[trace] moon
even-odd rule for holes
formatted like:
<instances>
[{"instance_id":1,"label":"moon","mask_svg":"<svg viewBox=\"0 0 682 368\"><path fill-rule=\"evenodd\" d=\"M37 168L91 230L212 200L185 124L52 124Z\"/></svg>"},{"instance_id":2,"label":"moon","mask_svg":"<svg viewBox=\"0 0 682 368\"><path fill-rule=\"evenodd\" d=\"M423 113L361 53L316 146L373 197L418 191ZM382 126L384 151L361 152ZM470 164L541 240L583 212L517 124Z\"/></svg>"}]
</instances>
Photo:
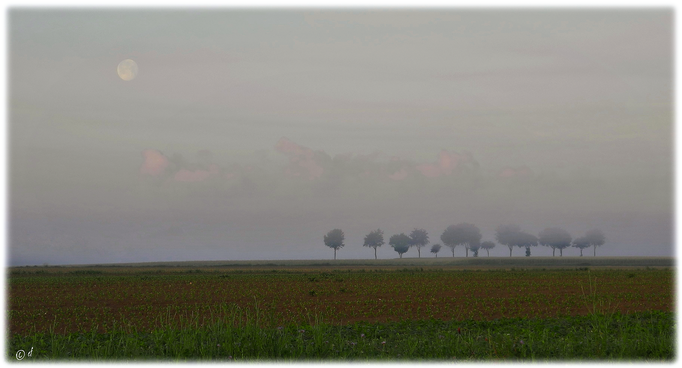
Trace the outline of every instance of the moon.
<instances>
[{"instance_id":1,"label":"moon","mask_svg":"<svg viewBox=\"0 0 682 368\"><path fill-rule=\"evenodd\" d=\"M117 71L118 75L121 79L125 81L129 81L135 78L138 73L138 67L135 61L131 59L127 59L120 62L117 67Z\"/></svg>"}]
</instances>

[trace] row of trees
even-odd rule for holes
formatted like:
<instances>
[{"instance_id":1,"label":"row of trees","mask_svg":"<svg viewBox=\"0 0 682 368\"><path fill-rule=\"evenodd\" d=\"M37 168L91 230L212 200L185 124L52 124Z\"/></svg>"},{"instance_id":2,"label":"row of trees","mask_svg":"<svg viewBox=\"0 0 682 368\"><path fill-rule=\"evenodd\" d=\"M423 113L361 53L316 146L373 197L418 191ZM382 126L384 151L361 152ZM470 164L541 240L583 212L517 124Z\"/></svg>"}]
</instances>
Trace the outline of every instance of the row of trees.
<instances>
[{"instance_id":1,"label":"row of trees","mask_svg":"<svg viewBox=\"0 0 682 368\"><path fill-rule=\"evenodd\" d=\"M584 236L573 239L566 230L556 227L547 228L541 231L538 236L522 231L518 225L502 225L497 227L495 237L498 243L508 246L511 258L513 247L525 248L526 256L531 256L531 247L540 245L552 248L554 257L557 249L562 257L564 249L572 246L580 249L580 256L583 256L583 249L592 246L596 257L596 247L603 245L605 241L605 235L598 229L588 230ZM470 250L476 258L480 249L485 249L489 257L489 250L497 245L491 241L481 241L482 236L479 228L475 225L467 223L461 223L447 227L440 238L445 245L451 248L453 257L455 248L461 245L465 247L467 258ZM400 258L412 247L417 248L419 259L421 255L420 249L429 244L429 238L427 230L416 228L408 235L403 233L392 235L389 239L389 244L399 254ZM333 229L324 236L325 245L334 249L334 259L336 259L336 251L344 246L345 235L341 229ZM377 260L376 249L384 244L384 232L378 228L365 236L363 246L373 248ZM442 248L440 244L433 244L430 251L436 256Z\"/></svg>"}]
</instances>

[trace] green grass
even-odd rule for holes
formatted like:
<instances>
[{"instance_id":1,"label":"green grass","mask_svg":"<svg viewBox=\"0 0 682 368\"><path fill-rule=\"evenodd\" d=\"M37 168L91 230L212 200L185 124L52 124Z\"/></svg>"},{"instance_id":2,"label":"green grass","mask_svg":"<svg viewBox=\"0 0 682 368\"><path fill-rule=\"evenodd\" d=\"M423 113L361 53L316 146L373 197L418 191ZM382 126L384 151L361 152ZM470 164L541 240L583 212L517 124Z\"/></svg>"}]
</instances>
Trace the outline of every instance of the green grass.
<instances>
[{"instance_id":1,"label":"green grass","mask_svg":"<svg viewBox=\"0 0 682 368\"><path fill-rule=\"evenodd\" d=\"M306 324L262 328L259 319L268 317L232 306L229 318L200 328L193 318L186 319L181 327L164 327L148 333L135 331L133 327L118 326L105 333L92 332L67 334L41 333L25 336L16 335L9 339L8 358L13 361L19 348L33 354L24 361L76 360L91 361L199 360L248 361L353 360L357 361L424 360L434 361L457 360L563 361L568 360L642 360L657 361L674 359L674 314L669 312L642 312L630 314L594 314L587 316L544 319L501 319L490 321L451 321L431 320L337 326L314 320Z\"/></svg>"}]
</instances>

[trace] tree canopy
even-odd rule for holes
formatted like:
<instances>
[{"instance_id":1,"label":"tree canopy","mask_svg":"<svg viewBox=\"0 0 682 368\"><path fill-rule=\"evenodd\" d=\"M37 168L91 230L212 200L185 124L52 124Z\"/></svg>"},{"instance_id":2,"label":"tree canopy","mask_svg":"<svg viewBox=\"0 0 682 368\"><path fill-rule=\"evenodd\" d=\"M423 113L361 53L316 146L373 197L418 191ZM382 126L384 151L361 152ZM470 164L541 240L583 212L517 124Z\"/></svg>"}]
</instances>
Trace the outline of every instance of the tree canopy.
<instances>
[{"instance_id":1,"label":"tree canopy","mask_svg":"<svg viewBox=\"0 0 682 368\"><path fill-rule=\"evenodd\" d=\"M444 244L452 248L454 258L454 248L458 245L464 245L467 249L467 257L468 255L468 248L473 244L478 244L482 236L479 228L475 225L467 223L460 223L460 224L448 226L441 236L441 239Z\"/></svg>"},{"instance_id":2,"label":"tree canopy","mask_svg":"<svg viewBox=\"0 0 682 368\"><path fill-rule=\"evenodd\" d=\"M427 231L423 229L419 229L415 228L410 235L411 243L410 241L410 246L414 246L417 248L419 257L420 259L420 248L425 246L429 243L429 239Z\"/></svg>"},{"instance_id":3,"label":"tree canopy","mask_svg":"<svg viewBox=\"0 0 682 368\"><path fill-rule=\"evenodd\" d=\"M333 229L327 233L324 237L324 241L325 245L329 247L334 249L334 259L336 259L336 251L344 246L344 239L345 237L343 231L340 229Z\"/></svg>"},{"instance_id":4,"label":"tree canopy","mask_svg":"<svg viewBox=\"0 0 682 368\"><path fill-rule=\"evenodd\" d=\"M479 243L471 243L473 244L469 244L468 249L472 251L474 257L478 257L478 252L481 247L481 244Z\"/></svg>"},{"instance_id":5,"label":"tree canopy","mask_svg":"<svg viewBox=\"0 0 682 368\"><path fill-rule=\"evenodd\" d=\"M439 244L433 244L430 251L436 255L436 259L437 258L437 254L441 249L441 245Z\"/></svg>"},{"instance_id":6,"label":"tree canopy","mask_svg":"<svg viewBox=\"0 0 682 368\"><path fill-rule=\"evenodd\" d=\"M481 243L481 248L486 250L488 257L489 255L489 250L494 248L496 245L494 242L490 241L485 241Z\"/></svg>"},{"instance_id":7,"label":"tree canopy","mask_svg":"<svg viewBox=\"0 0 682 368\"><path fill-rule=\"evenodd\" d=\"M389 243L399 255L401 259L403 254L409 250L411 243L411 238L403 233L394 235L389 239Z\"/></svg>"},{"instance_id":8,"label":"tree canopy","mask_svg":"<svg viewBox=\"0 0 682 368\"><path fill-rule=\"evenodd\" d=\"M587 248L591 245L588 239L584 236L580 237L573 240L573 244L572 246L580 249L580 256L583 256L583 249Z\"/></svg>"},{"instance_id":9,"label":"tree canopy","mask_svg":"<svg viewBox=\"0 0 682 368\"><path fill-rule=\"evenodd\" d=\"M502 225L497 227L496 232L496 238L499 243L507 245L510 250L510 258L512 254L512 248L515 246L526 248L526 256L530 255L530 246L537 246L538 242L538 238L532 234L522 231L518 225Z\"/></svg>"},{"instance_id":10,"label":"tree canopy","mask_svg":"<svg viewBox=\"0 0 682 368\"><path fill-rule=\"evenodd\" d=\"M593 229L588 231L585 235L586 241L588 241L594 248L594 256L596 256L596 247L604 244L606 239L604 235L601 230L597 229Z\"/></svg>"},{"instance_id":11,"label":"tree canopy","mask_svg":"<svg viewBox=\"0 0 682 368\"><path fill-rule=\"evenodd\" d=\"M379 229L376 230L371 232L364 238L364 242L363 246L367 247L371 247L374 248L375 252L375 260L377 257L376 252L376 248L379 247L384 244L383 231Z\"/></svg>"},{"instance_id":12,"label":"tree canopy","mask_svg":"<svg viewBox=\"0 0 682 368\"><path fill-rule=\"evenodd\" d=\"M560 253L562 256L562 250L570 246L572 239L571 235L565 230L561 228L553 227L549 227L551 228L546 228L539 233L539 243L544 246L550 246L553 250L553 257L556 249L560 249Z\"/></svg>"},{"instance_id":13,"label":"tree canopy","mask_svg":"<svg viewBox=\"0 0 682 368\"><path fill-rule=\"evenodd\" d=\"M496 228L496 240L501 244L508 246L510 253L511 258L513 248L516 244L516 240L517 236L521 231L519 225L510 224L512 225L501 225Z\"/></svg>"},{"instance_id":14,"label":"tree canopy","mask_svg":"<svg viewBox=\"0 0 682 368\"><path fill-rule=\"evenodd\" d=\"M538 239L535 235L522 231L517 234L516 245L517 246L522 248L526 248L526 256L530 256L531 252L529 247L538 245Z\"/></svg>"}]
</instances>

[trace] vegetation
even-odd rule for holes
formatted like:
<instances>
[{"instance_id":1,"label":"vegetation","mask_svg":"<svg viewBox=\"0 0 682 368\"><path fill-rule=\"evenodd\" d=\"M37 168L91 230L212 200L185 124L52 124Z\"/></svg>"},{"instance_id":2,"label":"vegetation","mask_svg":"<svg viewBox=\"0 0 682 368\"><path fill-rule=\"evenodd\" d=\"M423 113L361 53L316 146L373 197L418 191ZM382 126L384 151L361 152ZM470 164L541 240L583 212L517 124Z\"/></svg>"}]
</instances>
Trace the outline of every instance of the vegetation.
<instances>
[{"instance_id":1,"label":"vegetation","mask_svg":"<svg viewBox=\"0 0 682 368\"><path fill-rule=\"evenodd\" d=\"M368 247L374 248L375 254L375 259L377 259L377 255L376 250L379 247L384 244L383 231L379 229L371 232L364 238L364 242L363 246Z\"/></svg>"},{"instance_id":2,"label":"vegetation","mask_svg":"<svg viewBox=\"0 0 682 368\"><path fill-rule=\"evenodd\" d=\"M605 237L601 230L596 229L592 229L587 232L584 237L588 243L592 245L593 247L594 252L594 256L596 256L596 248L599 246L603 245L605 242Z\"/></svg>"},{"instance_id":3,"label":"vegetation","mask_svg":"<svg viewBox=\"0 0 682 368\"><path fill-rule=\"evenodd\" d=\"M324 236L324 241L325 245L329 247L334 249L334 259L336 259L336 251L344 246L344 239L345 237L343 231L340 229L332 229L328 234Z\"/></svg>"},{"instance_id":4,"label":"vegetation","mask_svg":"<svg viewBox=\"0 0 682 368\"><path fill-rule=\"evenodd\" d=\"M539 243L544 246L548 246L552 248L553 252L553 257L555 254L555 250L558 249L560 250L560 255L563 256L562 251L571 245L571 236L565 229L559 228L553 227L555 228L546 228L540 232L539 237ZM581 249L581 257L582 255L582 247Z\"/></svg>"},{"instance_id":5,"label":"vegetation","mask_svg":"<svg viewBox=\"0 0 682 368\"><path fill-rule=\"evenodd\" d=\"M399 255L400 258L402 258L402 255L408 251L411 245L412 239L408 236L403 233L394 235L389 239L389 243Z\"/></svg>"},{"instance_id":6,"label":"vegetation","mask_svg":"<svg viewBox=\"0 0 682 368\"><path fill-rule=\"evenodd\" d=\"M479 228L475 225L467 223L461 223L457 225L452 225L447 228L446 229L441 236L441 239L444 244L452 248L454 258L454 248L458 245L464 245L466 250L466 255L468 258L468 252L470 245L479 244L482 236Z\"/></svg>"},{"instance_id":7,"label":"vegetation","mask_svg":"<svg viewBox=\"0 0 682 368\"><path fill-rule=\"evenodd\" d=\"M473 253L473 257L478 257L478 252L481 247L481 243L473 243L469 245L469 251L470 249Z\"/></svg>"},{"instance_id":8,"label":"vegetation","mask_svg":"<svg viewBox=\"0 0 682 368\"><path fill-rule=\"evenodd\" d=\"M429 242L429 238L426 230L420 229L415 228L410 235L410 246L416 247L418 252L418 258L420 258L420 248L426 246Z\"/></svg>"},{"instance_id":9,"label":"vegetation","mask_svg":"<svg viewBox=\"0 0 682 368\"><path fill-rule=\"evenodd\" d=\"M8 355L12 360L19 349L33 350L32 360L196 360L363 360L524 360L621 359L674 360L673 270L669 269L543 270L506 270L498 268L487 271L427 270L423 268L405 268L392 270L318 271L284 269L220 272L197 268L179 272L163 269L132 273L81 273L103 269L60 269L55 267L41 273L12 271L8 279ZM486 258L478 261L500 261Z\"/></svg>"},{"instance_id":10,"label":"vegetation","mask_svg":"<svg viewBox=\"0 0 682 368\"><path fill-rule=\"evenodd\" d=\"M499 243L508 247L510 258L514 247L525 248L526 257L531 257L531 247L537 246L538 244L552 248L552 255L555 256L555 251L559 249L561 257L565 248L572 246L580 249L580 257L584 248L591 246L595 248L594 253L596 257L596 247L605 244L604 234L598 229L589 230L584 236L572 241L572 237L566 230L556 227L546 228L540 232L538 236L522 231L518 225L511 224L497 226L495 238ZM448 226L440 237L443 244L451 248L453 257L456 245L464 245L467 258L471 249L474 257L478 257L479 249L485 249L489 258L491 249L495 248L495 243L490 241L481 243L481 231L476 225L465 223ZM429 237L426 229L416 228L408 236L410 240L409 246L417 248L418 258L421 258L421 248L426 246L429 242ZM344 232L339 229L334 229L324 236L325 244L334 249L334 259L336 259L336 251L344 245ZM378 229L369 233L365 236L363 246L373 248L375 257L377 260L377 248L385 244L382 230ZM397 251L400 257L406 252L401 244ZM440 245L435 252L431 249L436 256L440 249Z\"/></svg>"},{"instance_id":11,"label":"vegetation","mask_svg":"<svg viewBox=\"0 0 682 368\"><path fill-rule=\"evenodd\" d=\"M496 239L500 244L505 245L509 248L510 256L511 258L513 248L516 244L516 240L515 236L521 231L519 225L501 225L497 227L496 232Z\"/></svg>"},{"instance_id":12,"label":"vegetation","mask_svg":"<svg viewBox=\"0 0 682 368\"><path fill-rule=\"evenodd\" d=\"M591 245L589 241L583 236L584 237L580 237L573 240L572 246L580 249L580 255L582 258L583 254L583 249L587 248Z\"/></svg>"},{"instance_id":13,"label":"vegetation","mask_svg":"<svg viewBox=\"0 0 682 368\"><path fill-rule=\"evenodd\" d=\"M494 242L490 241L485 241L481 243L481 248L486 250L488 258L490 256L489 254L489 250L494 248L496 245Z\"/></svg>"},{"instance_id":14,"label":"vegetation","mask_svg":"<svg viewBox=\"0 0 682 368\"><path fill-rule=\"evenodd\" d=\"M430 253L434 253L436 258L438 253L441 249L441 245L439 244L433 244L430 251L432 252Z\"/></svg>"},{"instance_id":15,"label":"vegetation","mask_svg":"<svg viewBox=\"0 0 682 368\"><path fill-rule=\"evenodd\" d=\"M148 332L138 332L119 327L103 334L93 331L68 334L41 333L28 336L14 336L9 340L8 359L14 359L15 351L32 349L32 360L39 361L58 360L62 361L85 360L176 360L267 361L344 360L364 361L427 360L442 361L449 360L478 361L482 360L541 361L572 360L579 359L669 361L674 360L674 318L671 312L643 312L627 315L617 314L537 319L504 318L491 321L462 320L456 321L425 320L384 323L358 323L342 326L319 323L260 328L256 322L259 315L253 315L243 319L245 312L233 306L231 319L217 321L207 326L178 328L167 326Z\"/></svg>"},{"instance_id":16,"label":"vegetation","mask_svg":"<svg viewBox=\"0 0 682 368\"><path fill-rule=\"evenodd\" d=\"M499 243L509 246L510 252L510 258L512 254L512 248L515 246L521 247L526 249L526 256L531 256L530 246L537 246L538 242L538 238L531 234L520 230L520 227L516 225L501 225L496 230L496 238Z\"/></svg>"}]
</instances>

